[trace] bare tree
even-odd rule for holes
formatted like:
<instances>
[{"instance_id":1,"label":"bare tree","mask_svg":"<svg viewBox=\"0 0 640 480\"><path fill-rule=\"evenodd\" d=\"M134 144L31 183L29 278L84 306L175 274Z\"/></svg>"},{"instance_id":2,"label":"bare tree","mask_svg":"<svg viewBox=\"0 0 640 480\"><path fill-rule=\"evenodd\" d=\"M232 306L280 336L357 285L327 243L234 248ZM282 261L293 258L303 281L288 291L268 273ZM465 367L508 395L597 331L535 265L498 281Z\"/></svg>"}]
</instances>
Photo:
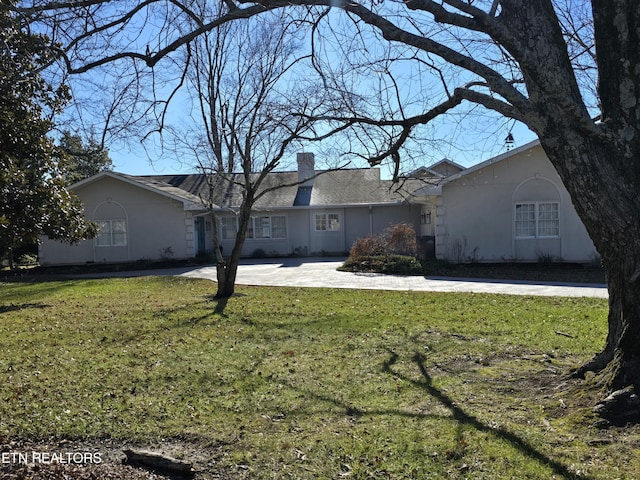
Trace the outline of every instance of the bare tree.
<instances>
[{"instance_id":1,"label":"bare tree","mask_svg":"<svg viewBox=\"0 0 640 480\"><path fill-rule=\"evenodd\" d=\"M300 27L280 14L273 13L243 22L228 23L210 32L205 32L191 43L188 56L189 70L186 79L191 98L195 100L197 112L195 126L191 130L191 135L173 129L175 143L182 142L182 147L190 149L197 160L197 168L206 179L207 189L201 197L211 216L213 248L216 256L218 288L216 296L225 299L233 294L237 269L245 239L252 222L252 212L256 203L268 192L296 184L275 185L267 181L268 174L281 167L294 148L300 148L299 140L313 125L313 115L307 113L314 98L296 66L306 59L299 55ZM230 254L223 256L220 245L220 216L235 215L237 225L234 244ZM206 12L208 2L201 2L202 13Z\"/></svg>"},{"instance_id":2,"label":"bare tree","mask_svg":"<svg viewBox=\"0 0 640 480\"><path fill-rule=\"evenodd\" d=\"M563 181L606 267L609 292L609 333L604 351L575 372L579 376L590 370L600 372L600 385L611 391L630 386L640 387L640 353L635 346L640 340L640 217L640 122L640 64L635 33L640 27L640 13L635 2L622 0L603 2L569 2L504 0L469 2L454 0L434 1L416 0L407 2L340 2L352 35L392 46L406 58L412 57L441 79L440 99L435 94L421 111L399 108L391 115L371 115L370 111L346 110L347 114L333 116L329 119L353 130L366 126L382 127L391 132L389 141L378 145L370 160L374 164L389 156L399 163L403 147L415 129L466 104L478 105L525 124L539 137L541 144ZM287 5L318 6L326 2L290 1ZM260 2L264 8L285 7L282 2ZM318 32L335 31L331 18L323 28L317 27ZM351 67L359 68L365 61L351 61ZM373 58L365 65L371 65L382 60Z\"/></svg>"},{"instance_id":3,"label":"bare tree","mask_svg":"<svg viewBox=\"0 0 640 480\"><path fill-rule=\"evenodd\" d=\"M399 164L403 149L419 127L469 106L478 106L524 124L537 135L547 155L561 177L606 267L609 292L608 338L602 352L576 372L579 376L590 370L600 372L601 385L610 391L640 384L640 266L640 101L640 56L636 37L640 27L640 11L635 0L446 0L372 1L287 0L272 1L224 0L227 9L220 14L201 15L190 8L192 2L150 0L134 3L91 0L69 2L12 2L9 7L52 30L69 71L79 73L107 64L135 64L158 70L162 62L176 61L175 54L201 35L228 22L280 9L314 26L313 43L349 40L345 47L335 42L328 52L342 58L347 69L330 69L327 62L316 61L316 67L327 88L341 92L325 117L332 125L331 133L352 131L373 163L389 158ZM353 88L356 73L383 63L389 52L418 71L411 84L419 96L412 100L400 94L395 108L376 112L375 105ZM169 26L182 19L191 19L193 28L175 34ZM144 23L146 43L130 35ZM422 84L425 74L440 81L440 88ZM147 22L152 16L164 21Z\"/></svg>"}]
</instances>

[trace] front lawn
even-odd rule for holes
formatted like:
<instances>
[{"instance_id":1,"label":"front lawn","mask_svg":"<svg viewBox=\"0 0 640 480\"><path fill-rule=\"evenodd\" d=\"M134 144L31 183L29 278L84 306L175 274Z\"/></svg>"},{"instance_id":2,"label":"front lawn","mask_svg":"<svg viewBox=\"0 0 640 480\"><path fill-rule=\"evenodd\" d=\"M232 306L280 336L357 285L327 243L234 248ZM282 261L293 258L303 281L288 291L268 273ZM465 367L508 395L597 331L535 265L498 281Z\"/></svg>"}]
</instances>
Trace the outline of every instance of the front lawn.
<instances>
[{"instance_id":1,"label":"front lawn","mask_svg":"<svg viewBox=\"0 0 640 480\"><path fill-rule=\"evenodd\" d=\"M596 479L631 478L640 470L640 429L601 429L590 411L592 395L564 377L569 368L585 361L602 347L606 333L606 301L597 299L537 298L494 295L239 287L222 312L211 296L215 288L210 281L167 277L133 279L85 280L0 284L0 370L5 381L0 385L0 435L7 442L81 442L94 448L136 446L163 449L194 462L200 478L355 478L467 478L471 479L572 478Z\"/></svg>"}]
</instances>

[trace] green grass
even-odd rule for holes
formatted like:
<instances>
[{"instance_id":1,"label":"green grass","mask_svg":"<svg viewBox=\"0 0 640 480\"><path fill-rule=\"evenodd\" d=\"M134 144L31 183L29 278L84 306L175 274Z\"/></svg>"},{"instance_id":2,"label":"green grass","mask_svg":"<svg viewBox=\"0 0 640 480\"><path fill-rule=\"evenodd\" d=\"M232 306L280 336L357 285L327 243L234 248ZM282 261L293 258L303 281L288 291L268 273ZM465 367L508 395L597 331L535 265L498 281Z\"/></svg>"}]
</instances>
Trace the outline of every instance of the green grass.
<instances>
[{"instance_id":1,"label":"green grass","mask_svg":"<svg viewBox=\"0 0 640 480\"><path fill-rule=\"evenodd\" d=\"M595 299L540 298L491 295L240 287L220 314L211 298L213 284L203 280L152 277L136 279L83 280L1 284L0 317L0 437L37 440L54 437L86 440L110 438L117 442L149 445L170 440L199 455L195 460L203 479L222 473L233 478L467 478L472 479L633 478L640 469L640 432L637 428L599 430L590 412L592 398L562 376L572 367L586 360L602 347L606 333L606 301Z\"/></svg>"}]
</instances>

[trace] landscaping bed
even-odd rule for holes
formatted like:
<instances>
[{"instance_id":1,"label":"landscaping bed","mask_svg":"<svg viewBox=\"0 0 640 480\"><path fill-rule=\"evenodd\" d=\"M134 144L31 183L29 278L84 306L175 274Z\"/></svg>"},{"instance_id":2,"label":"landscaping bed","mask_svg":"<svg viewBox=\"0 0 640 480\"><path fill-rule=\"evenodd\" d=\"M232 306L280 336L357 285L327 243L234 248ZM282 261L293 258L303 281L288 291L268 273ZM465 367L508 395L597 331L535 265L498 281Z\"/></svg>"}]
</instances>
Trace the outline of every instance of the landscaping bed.
<instances>
[{"instance_id":1,"label":"landscaping bed","mask_svg":"<svg viewBox=\"0 0 640 480\"><path fill-rule=\"evenodd\" d=\"M471 278L480 278L523 281L558 282L577 283L602 284L606 283L604 268L594 263L585 264L577 263L479 263L457 264L433 261L423 263L423 273L428 276L441 276Z\"/></svg>"},{"instance_id":2,"label":"landscaping bed","mask_svg":"<svg viewBox=\"0 0 640 480\"><path fill-rule=\"evenodd\" d=\"M433 260L420 262L413 257L394 255L381 255L377 256L368 256L355 259L349 258L339 269L343 271L360 272L371 272L400 275L423 275L427 277L448 277L543 282L602 284L606 282L604 269L597 264L563 263L516 263L512 262L490 263L454 263Z\"/></svg>"}]
</instances>

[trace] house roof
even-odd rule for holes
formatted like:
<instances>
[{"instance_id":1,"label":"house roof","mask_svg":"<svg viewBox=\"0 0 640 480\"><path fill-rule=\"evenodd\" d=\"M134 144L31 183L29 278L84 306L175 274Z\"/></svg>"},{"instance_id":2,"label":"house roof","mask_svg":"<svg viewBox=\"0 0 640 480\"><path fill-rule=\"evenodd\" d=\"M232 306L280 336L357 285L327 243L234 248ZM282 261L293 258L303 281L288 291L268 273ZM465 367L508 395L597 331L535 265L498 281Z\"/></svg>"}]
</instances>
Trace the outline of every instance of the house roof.
<instances>
[{"instance_id":1,"label":"house roof","mask_svg":"<svg viewBox=\"0 0 640 480\"><path fill-rule=\"evenodd\" d=\"M336 206L390 204L405 202L414 191L428 184L431 178L417 178L403 179L395 183L390 180L380 179L380 170L375 168L345 169L323 172L317 171L311 187L298 185L298 172L272 172L266 176L259 191L263 193L255 204L255 208L260 209ZM197 198L208 196L208 186L204 176L200 174L185 174L183 175L156 175L131 178L142 183L153 185L167 185L187 193ZM214 193L214 204L222 208L231 208L238 207L242 199L244 178L242 174L229 174L219 177ZM253 181L258 174L253 174Z\"/></svg>"},{"instance_id":2,"label":"house roof","mask_svg":"<svg viewBox=\"0 0 640 480\"><path fill-rule=\"evenodd\" d=\"M530 150L539 146L540 142L537 139L526 144L508 151L504 153L465 169L447 177L442 178L436 185L427 185L414 192L415 196L441 195L442 186L479 171L491 165L495 164L519 154Z\"/></svg>"},{"instance_id":3,"label":"house roof","mask_svg":"<svg viewBox=\"0 0 640 480\"><path fill-rule=\"evenodd\" d=\"M330 207L368 205L388 205L408 202L415 192L441 181L442 177L434 172L422 172L418 175L403 177L396 181L381 179L379 168L361 168L317 171L310 187L307 181L301 186L297 171L271 172L263 179L254 208L263 210L306 207ZM204 174L147 175L137 176L110 171L105 171L76 183L69 188L73 190L87 186L103 178L113 178L181 202L186 210L203 210L203 200L208 198L209 185ZM238 173L219 176L215 179L213 203L217 208L226 209L239 207L244 193L244 175ZM253 183L259 174L252 174Z\"/></svg>"},{"instance_id":4,"label":"house roof","mask_svg":"<svg viewBox=\"0 0 640 480\"><path fill-rule=\"evenodd\" d=\"M420 167L405 175L410 178L437 177L443 178L458 173L466 168L446 158L443 159L435 163L428 167Z\"/></svg>"},{"instance_id":5,"label":"house roof","mask_svg":"<svg viewBox=\"0 0 640 480\"><path fill-rule=\"evenodd\" d=\"M103 171L93 176L78 182L70 186L70 190L77 190L93 183L105 177L112 178L134 185L170 198L184 204L187 209L201 208L201 201L198 197L182 189L178 188L166 183L148 178L128 175L111 171Z\"/></svg>"}]
</instances>

